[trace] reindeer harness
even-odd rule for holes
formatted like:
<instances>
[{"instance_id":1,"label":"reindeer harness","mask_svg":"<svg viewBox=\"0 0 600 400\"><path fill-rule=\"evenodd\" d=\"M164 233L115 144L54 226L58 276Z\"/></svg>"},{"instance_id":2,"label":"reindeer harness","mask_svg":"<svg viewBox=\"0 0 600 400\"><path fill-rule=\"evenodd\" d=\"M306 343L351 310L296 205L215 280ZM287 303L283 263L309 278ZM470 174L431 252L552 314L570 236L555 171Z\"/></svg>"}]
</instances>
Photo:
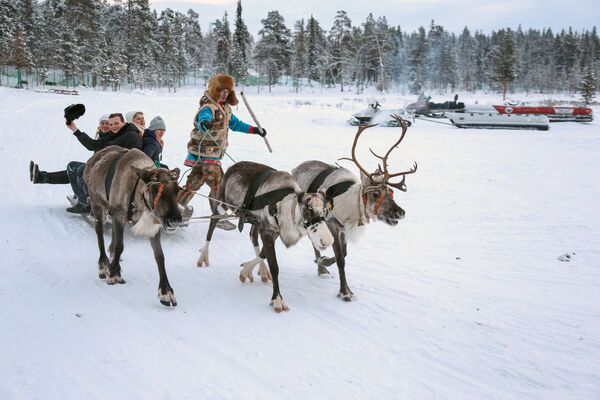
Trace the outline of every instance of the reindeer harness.
<instances>
[{"instance_id":1,"label":"reindeer harness","mask_svg":"<svg viewBox=\"0 0 600 400\"><path fill-rule=\"evenodd\" d=\"M127 152L123 152L115 157L110 164L105 180L105 184L106 198L108 202L114 176L116 172L116 168L118 163ZM144 203L150 211L154 210L157 206L164 191L165 186L165 182L151 181L153 182L146 183L143 189L144 192L148 192L151 185L159 184L158 192L155 196L152 202L152 206L149 205L146 196L142 195ZM141 178L139 176L130 195L128 204L127 215L127 221L132 222L135 206L135 195Z\"/></svg>"}]
</instances>

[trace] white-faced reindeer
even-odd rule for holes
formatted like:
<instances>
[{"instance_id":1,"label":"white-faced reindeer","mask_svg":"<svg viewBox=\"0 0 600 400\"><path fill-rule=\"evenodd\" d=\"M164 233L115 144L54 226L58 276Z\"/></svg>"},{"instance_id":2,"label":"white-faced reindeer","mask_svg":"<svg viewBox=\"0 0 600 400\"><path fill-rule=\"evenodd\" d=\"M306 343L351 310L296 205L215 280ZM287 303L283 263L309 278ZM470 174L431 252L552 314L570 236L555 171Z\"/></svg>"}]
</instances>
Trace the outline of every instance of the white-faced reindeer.
<instances>
[{"instance_id":1,"label":"white-faced reindeer","mask_svg":"<svg viewBox=\"0 0 600 400\"><path fill-rule=\"evenodd\" d=\"M211 200L213 215L223 214L228 209L233 210L240 218L240 232L245 222L253 224L250 233L256 252L256 259L246 264L256 266L266 257L273 284L271 305L276 312L287 311L288 307L281 296L278 279L279 270L275 250L275 240L279 237L286 247L294 245L307 233L315 249L324 250L332 245L334 239L325 222L327 211L324 199L324 193L307 194L302 192L290 174L284 171L278 171L268 166L252 162L239 162L230 167L224 175L219 187L216 200ZM213 218L210 223L205 245L197 262L197 266L209 265L209 247L218 219ZM262 251L258 251L258 238L259 234L263 245ZM245 281L244 277L240 273L240 280ZM263 270L262 276L268 274Z\"/></svg>"},{"instance_id":2,"label":"white-faced reindeer","mask_svg":"<svg viewBox=\"0 0 600 400\"><path fill-rule=\"evenodd\" d=\"M301 164L292 170L292 175L302 190L308 193L324 190L331 210L326 222L334 238L333 248L335 257L330 258L322 257L319 250L314 248L319 275L329 274L326 267L336 262L338 266L340 283L339 297L346 301L351 301L354 296L347 283L345 273L345 258L347 254L347 244L346 233L373 220L381 220L392 226L396 225L400 219L405 216L405 211L393 200L393 188L406 191L405 176L417 171L417 163L408 171L396 173L390 173L388 169L388 158L393 149L397 148L404 138L408 127L408 122L396 115L391 116L397 121L402 129L401 136L384 156L379 156L372 151L370 152L382 161L375 172L370 173L358 162L355 152L358 140L364 130L375 125L362 126L358 128L352 147L352 159L344 158L354 162L360 172L360 181L350 170L318 161L308 161ZM391 184L390 179L402 176L402 181Z\"/></svg>"},{"instance_id":3,"label":"white-faced reindeer","mask_svg":"<svg viewBox=\"0 0 600 400\"><path fill-rule=\"evenodd\" d=\"M126 283L121 274L120 258L124 248L123 240L124 228L128 221L133 223L132 232L136 235L148 237L150 241L158 267L160 278L158 290L158 296L161 303L167 306L177 306L174 292L169 283L166 272L163 252L160 239L160 228L173 229L181 224L182 219L176 199L180 189L178 185L179 169L170 170L161 168L157 169L151 159L138 149L129 150L115 146L109 146L93 155L87 162L84 174L84 179L88 188L92 211L96 221L95 227L100 255L98 263L99 277L109 284ZM111 258L110 262L105 251L103 217L106 210L112 219L112 237L110 247Z\"/></svg>"}]
</instances>

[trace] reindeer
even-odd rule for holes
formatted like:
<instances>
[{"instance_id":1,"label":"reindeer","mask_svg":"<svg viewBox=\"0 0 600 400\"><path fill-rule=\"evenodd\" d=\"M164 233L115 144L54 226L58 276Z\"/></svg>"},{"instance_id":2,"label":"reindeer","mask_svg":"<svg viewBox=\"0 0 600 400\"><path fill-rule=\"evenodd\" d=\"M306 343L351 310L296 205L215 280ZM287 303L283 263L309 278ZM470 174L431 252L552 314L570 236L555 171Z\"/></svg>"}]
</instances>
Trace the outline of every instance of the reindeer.
<instances>
[{"instance_id":1,"label":"reindeer","mask_svg":"<svg viewBox=\"0 0 600 400\"><path fill-rule=\"evenodd\" d=\"M169 283L165 268L164 256L160 239L160 231L161 225L167 230L175 229L183 222L176 199L180 189L177 182L180 173L179 169L170 170L155 167L151 159L138 149L129 150L115 146L109 146L93 155L87 162L84 177L89 192L92 211L96 222L95 227L100 255L98 260L99 278L106 279L107 284L124 284L125 280L121 276L120 258L124 248L123 241L124 228L127 222L133 223L132 233L149 238L157 264L160 277L158 289L158 296L161 303L166 306L176 306L177 302L172 288ZM112 237L110 247L110 262L105 251L103 218L106 211L112 219Z\"/></svg>"},{"instance_id":2,"label":"reindeer","mask_svg":"<svg viewBox=\"0 0 600 400\"><path fill-rule=\"evenodd\" d=\"M351 158L343 158L354 162L360 173L360 180L348 169L331 165L317 160L304 162L292 170L292 175L302 190L309 192L324 190L330 210L329 217L326 222L334 238L333 248L335 257L322 257L319 248L314 248L319 275L329 274L326 268L336 262L339 270L340 288L338 296L345 301L351 301L354 296L347 283L345 273L345 258L347 254L347 241L346 234L367 224L372 220L381 220L394 227L405 215L405 211L393 200L393 188L406 192L405 175L416 173L417 169L416 162L408 172L390 173L388 169L388 156L403 141L409 124L399 116L392 115L402 129L401 136L382 158L370 150L373 155L382 161L375 172L370 173L358 162L355 152L358 140L364 130L376 125L361 126L356 133L352 147ZM402 176L402 181L391 184L390 179Z\"/></svg>"},{"instance_id":3,"label":"reindeer","mask_svg":"<svg viewBox=\"0 0 600 400\"><path fill-rule=\"evenodd\" d=\"M217 199L210 199L214 217L231 209L239 216L240 220L238 227L241 232L244 223L248 222L252 224L250 235L256 251L256 259L246 264L254 266L266 258L269 270L261 272L263 276L269 275L273 282L273 292L270 304L275 312L288 311L288 307L284 301L280 291L278 278L279 268L275 251L275 240L279 237L286 247L294 246L307 233L315 249L322 251L332 245L333 238L325 222L327 211L324 200L324 192L309 194L303 193L289 173L276 170L268 166L252 162L239 162L230 167L224 175L218 190ZM205 244L197 263L197 267L209 266L209 247L213 232L217 224L218 218L212 218L210 222ZM258 251L258 239L259 235L263 245L262 251ZM245 276L240 273L240 281L245 282Z\"/></svg>"}]
</instances>

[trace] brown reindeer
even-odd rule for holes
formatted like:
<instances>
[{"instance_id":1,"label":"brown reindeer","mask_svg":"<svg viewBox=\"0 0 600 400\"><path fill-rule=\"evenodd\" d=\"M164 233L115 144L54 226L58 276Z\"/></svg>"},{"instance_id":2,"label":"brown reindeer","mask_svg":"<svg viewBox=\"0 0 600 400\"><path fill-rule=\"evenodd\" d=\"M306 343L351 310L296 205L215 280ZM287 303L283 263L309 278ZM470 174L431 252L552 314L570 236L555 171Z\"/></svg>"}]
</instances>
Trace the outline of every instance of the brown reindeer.
<instances>
[{"instance_id":1,"label":"brown reindeer","mask_svg":"<svg viewBox=\"0 0 600 400\"><path fill-rule=\"evenodd\" d=\"M180 189L178 185L179 169L170 170L156 167L150 158L137 149L128 150L117 146L109 146L93 155L87 162L84 174L84 179L88 188L92 211L96 221L95 227L100 255L98 263L99 277L106 280L107 284L126 283L121 274L120 258L124 248L123 239L124 228L128 221L133 223L132 232L136 235L148 237L150 241L158 267L160 277L158 295L160 302L167 306L177 306L174 292L168 281L160 238L160 230L161 226L168 230L177 228L181 223L182 219L176 199ZM112 219L112 237L110 247L111 258L110 262L105 251L103 217L106 212Z\"/></svg>"},{"instance_id":2,"label":"brown reindeer","mask_svg":"<svg viewBox=\"0 0 600 400\"><path fill-rule=\"evenodd\" d=\"M362 126L358 128L352 147L351 158L344 158L354 162L360 173L360 181L350 170L318 161L306 161L292 170L292 175L302 190L309 193L324 190L331 209L327 224L334 237L333 249L335 257L330 258L322 257L319 250L314 248L319 275L329 274L326 267L336 262L338 266L340 284L339 297L346 301L351 301L354 296L347 283L345 273L345 258L347 254L347 241L346 234L363 226L373 220L381 220L394 227L405 216L405 212L396 202L393 197L393 188L406 192L405 177L418 171L416 162L411 169L403 172L391 173L388 169L388 159L391 153L403 140L408 128L408 122L395 114L393 118L397 121L402 130L400 137L389 149L384 156L377 155L371 150L372 154L383 162L371 173L359 163L355 151L360 135L367 129L375 125ZM398 177L402 177L401 181L393 183L389 180Z\"/></svg>"},{"instance_id":3,"label":"brown reindeer","mask_svg":"<svg viewBox=\"0 0 600 400\"><path fill-rule=\"evenodd\" d=\"M259 235L263 245L262 252L257 252L257 259L267 259L269 274L273 282L273 292L270 304L276 312L289 310L280 292L278 276L279 268L275 252L275 242L279 237L286 248L295 245L303 236L308 235L314 247L322 251L332 245L333 238L324 221L327 214L323 193L307 194L302 192L290 174L284 171L278 171L266 165L252 162L238 162L227 170L219 187L217 199L211 199L211 207L215 216L228 210L233 210L240 218L240 231L245 223L252 224L250 235L256 250ZM214 217L210 223L205 243L197 263L198 266L209 265L209 246L218 220ZM245 277L240 273L240 279L245 282Z\"/></svg>"}]
</instances>

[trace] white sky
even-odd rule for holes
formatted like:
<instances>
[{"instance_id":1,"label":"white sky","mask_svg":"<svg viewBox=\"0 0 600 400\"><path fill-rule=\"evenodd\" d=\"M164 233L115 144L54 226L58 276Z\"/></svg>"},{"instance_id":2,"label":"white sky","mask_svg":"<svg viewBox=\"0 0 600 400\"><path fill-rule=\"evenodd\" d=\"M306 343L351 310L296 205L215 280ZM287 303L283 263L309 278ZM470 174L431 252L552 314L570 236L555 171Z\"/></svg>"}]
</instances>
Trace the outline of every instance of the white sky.
<instances>
[{"instance_id":1,"label":"white sky","mask_svg":"<svg viewBox=\"0 0 600 400\"><path fill-rule=\"evenodd\" d=\"M255 36L261 27L260 20L265 18L269 10L278 10L283 16L287 26L291 29L295 21L313 15L327 31L330 28L337 10L347 10L354 26L362 23L370 11L376 17L385 15L390 25L400 25L403 29L411 31L421 25L427 27L432 19L449 30L458 33L467 25L472 31L478 29L486 32L505 27L515 28L520 24L525 28L551 27L555 32L570 26L577 30L589 29L600 23L600 0L567 1L547 0L504 0L500 1L486 0L372 0L368 1L342 0L297 0L291 1L259 0L242 0L243 16L251 34ZM230 23L235 19L236 0L151 0L151 5L159 11L168 7L183 12L191 8L200 14L200 21L203 32L207 31L208 24L228 12Z\"/></svg>"}]
</instances>

